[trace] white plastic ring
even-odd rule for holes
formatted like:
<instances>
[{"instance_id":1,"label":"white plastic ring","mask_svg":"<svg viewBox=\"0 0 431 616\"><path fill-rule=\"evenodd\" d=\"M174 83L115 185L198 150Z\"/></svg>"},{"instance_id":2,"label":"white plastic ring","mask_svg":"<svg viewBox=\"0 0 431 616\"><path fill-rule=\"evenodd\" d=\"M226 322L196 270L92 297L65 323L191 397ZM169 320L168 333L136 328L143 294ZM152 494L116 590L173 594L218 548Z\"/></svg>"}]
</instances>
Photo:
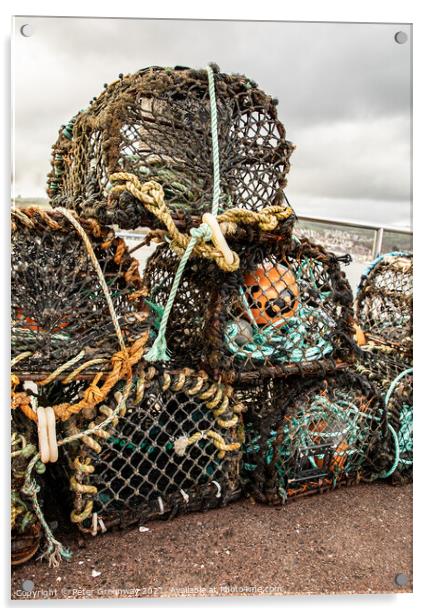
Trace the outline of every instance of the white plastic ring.
<instances>
[{"instance_id":1,"label":"white plastic ring","mask_svg":"<svg viewBox=\"0 0 431 616\"><path fill-rule=\"evenodd\" d=\"M45 413L47 424L47 430L48 442L50 453L49 461L52 463L57 462L58 458L58 450L56 430L56 420L54 410L52 407L45 408Z\"/></svg>"},{"instance_id":2,"label":"white plastic ring","mask_svg":"<svg viewBox=\"0 0 431 616\"><path fill-rule=\"evenodd\" d=\"M40 458L43 464L47 464L50 459L50 452L48 436L47 427L47 420L44 407L37 407L38 429L38 434L39 446Z\"/></svg>"}]
</instances>

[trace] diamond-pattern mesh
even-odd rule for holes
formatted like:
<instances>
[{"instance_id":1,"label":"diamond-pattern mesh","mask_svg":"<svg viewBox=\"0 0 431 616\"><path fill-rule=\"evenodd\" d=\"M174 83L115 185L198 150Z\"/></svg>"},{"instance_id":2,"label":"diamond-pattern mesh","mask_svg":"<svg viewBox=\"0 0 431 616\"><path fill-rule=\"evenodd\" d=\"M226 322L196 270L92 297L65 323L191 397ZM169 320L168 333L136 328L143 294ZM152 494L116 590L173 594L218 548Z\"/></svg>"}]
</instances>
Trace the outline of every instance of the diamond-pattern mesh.
<instances>
[{"instance_id":1,"label":"diamond-pattern mesh","mask_svg":"<svg viewBox=\"0 0 431 616\"><path fill-rule=\"evenodd\" d=\"M353 301L351 289L336 257L304 239L300 242L292 241L272 243L266 246L242 248L240 270L230 274L222 273L213 265L191 258L185 269L169 319L167 331L167 345L172 354L172 361L182 365L191 360L206 365L214 375L230 381L257 380L263 375L274 376L321 371L323 367L334 369L334 361L350 360L354 352L353 331ZM179 259L168 246L162 244L149 259L143 280L148 288L152 308L161 313L166 304L178 265Z\"/></svg>"},{"instance_id":2,"label":"diamond-pattern mesh","mask_svg":"<svg viewBox=\"0 0 431 616\"><path fill-rule=\"evenodd\" d=\"M74 520L85 532L92 528L92 517L95 512L106 527L121 527L166 515L221 506L238 497L240 493L239 478L242 430L241 406L233 402L231 389L211 382L205 374L191 371L183 371L176 373L165 373L146 383L143 396L137 403L135 390L117 422L102 439L98 439L99 447L90 442L76 442L63 448L69 467L73 472L71 485L74 492ZM83 518L79 517L90 502L89 514ZM65 434L76 423L64 425ZM97 424L102 418L95 415L92 420ZM92 485L95 492L84 492Z\"/></svg>"},{"instance_id":3,"label":"diamond-pattern mesh","mask_svg":"<svg viewBox=\"0 0 431 616\"><path fill-rule=\"evenodd\" d=\"M405 483L413 480L413 371L408 369L399 374L386 394L386 406L388 421L394 430L397 436L399 451L399 461L395 471L391 477L392 483Z\"/></svg>"},{"instance_id":4,"label":"diamond-pattern mesh","mask_svg":"<svg viewBox=\"0 0 431 616\"><path fill-rule=\"evenodd\" d=\"M388 422L395 432L400 454L400 460L394 473L390 475L390 480L395 483L404 483L412 480L413 476L413 385L412 358L410 354L404 354L393 347L368 344L361 348L362 353L356 368L358 372L366 376L376 387L386 401L386 407Z\"/></svg>"},{"instance_id":5,"label":"diamond-pattern mesh","mask_svg":"<svg viewBox=\"0 0 431 616\"><path fill-rule=\"evenodd\" d=\"M380 445L388 439L382 401L367 381L350 371L342 371L324 379L299 379L292 381L276 379L263 382L260 386L238 389L239 399L246 405L243 468L248 490L257 499L270 504L279 504L297 496L333 489L339 485L377 478L391 463L391 459L381 455Z\"/></svg>"},{"instance_id":6,"label":"diamond-pattern mesh","mask_svg":"<svg viewBox=\"0 0 431 616\"><path fill-rule=\"evenodd\" d=\"M412 338L413 332L412 310L413 294L413 258L411 253L389 253L376 259L362 276L356 299L356 310L358 322L365 334L367 339L378 344L391 345L407 352L411 352L413 342Z\"/></svg>"},{"instance_id":7,"label":"diamond-pattern mesh","mask_svg":"<svg viewBox=\"0 0 431 616\"><path fill-rule=\"evenodd\" d=\"M154 227L154 219L136 199L126 192L113 207L108 203L109 178L112 173L123 171L135 174L142 183L153 179L163 186L166 201L173 216L188 220L187 227L192 223L190 217L211 210L213 183L211 120L207 72L177 67L173 69L151 67L123 77L111 84L66 126L61 128L58 140L53 146L52 165L48 180L48 191L52 204L72 207L85 216L94 216L105 222L117 223L124 228L148 225ZM285 129L277 117L276 101L259 89L256 84L244 76L223 74L213 66L217 103L218 138L221 184L220 210L235 207L256 211L268 205L284 203L283 190L293 145L285 139Z\"/></svg>"},{"instance_id":8,"label":"diamond-pattern mesh","mask_svg":"<svg viewBox=\"0 0 431 616\"><path fill-rule=\"evenodd\" d=\"M47 212L41 208L23 208L12 210L12 244L11 267L12 322L11 335L12 357L28 352L14 367L15 372L36 379L47 375L82 352L82 358L61 374L63 378L80 364L93 360L100 360L85 368L85 374L91 375L109 368L111 357L120 347L105 296L98 277L82 239L68 220L58 212ZM123 240L115 237L111 230L99 226L96 222L81 219L81 224L90 240L108 288L126 344L131 344L147 330L146 319L149 312L142 293L142 283L138 269L138 262L130 256Z\"/></svg>"}]
</instances>

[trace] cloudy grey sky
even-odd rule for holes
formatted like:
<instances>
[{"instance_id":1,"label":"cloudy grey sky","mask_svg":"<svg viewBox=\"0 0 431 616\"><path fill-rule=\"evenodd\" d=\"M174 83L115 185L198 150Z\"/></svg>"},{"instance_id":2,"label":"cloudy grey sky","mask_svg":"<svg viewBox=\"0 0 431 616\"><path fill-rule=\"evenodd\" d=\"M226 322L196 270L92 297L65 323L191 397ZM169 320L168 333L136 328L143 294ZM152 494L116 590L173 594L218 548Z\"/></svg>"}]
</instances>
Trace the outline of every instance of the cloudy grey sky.
<instances>
[{"instance_id":1,"label":"cloudy grey sky","mask_svg":"<svg viewBox=\"0 0 431 616\"><path fill-rule=\"evenodd\" d=\"M120 72L127 73L149 65L181 65L203 67L210 61L216 62L224 72L241 72L253 79L266 91L279 99L279 114L286 127L288 138L298 146L292 157L287 196L298 213L402 226L410 226L411 204L410 200L411 58L411 32L409 26L357 24L279 23L200 21L51 18L16 18L14 43L15 153L14 196L45 197L45 179L49 168L50 148L56 137L59 126L67 121ZM404 46L394 42L394 35L399 29L408 32L409 40ZM26 23L33 25L33 35L27 39L20 35L20 26Z\"/></svg>"}]
</instances>

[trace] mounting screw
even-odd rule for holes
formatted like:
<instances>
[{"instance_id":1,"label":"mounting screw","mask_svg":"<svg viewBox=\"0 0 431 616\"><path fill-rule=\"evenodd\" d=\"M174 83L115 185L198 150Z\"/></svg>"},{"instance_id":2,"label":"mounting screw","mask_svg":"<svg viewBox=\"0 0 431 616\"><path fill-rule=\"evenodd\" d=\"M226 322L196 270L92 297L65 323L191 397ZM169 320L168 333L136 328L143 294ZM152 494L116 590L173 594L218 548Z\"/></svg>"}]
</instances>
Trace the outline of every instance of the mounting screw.
<instances>
[{"instance_id":1,"label":"mounting screw","mask_svg":"<svg viewBox=\"0 0 431 616\"><path fill-rule=\"evenodd\" d=\"M394 36L395 41L399 44L403 44L407 42L408 38L408 36L406 32L402 31L398 31Z\"/></svg>"},{"instance_id":2,"label":"mounting screw","mask_svg":"<svg viewBox=\"0 0 431 616\"><path fill-rule=\"evenodd\" d=\"M406 574L402 573L398 573L395 577L395 583L396 585L401 587L406 586L408 582L408 578Z\"/></svg>"},{"instance_id":3,"label":"mounting screw","mask_svg":"<svg viewBox=\"0 0 431 616\"><path fill-rule=\"evenodd\" d=\"M25 24L21 26L20 31L22 36L27 37L31 37L33 34L33 27L29 24Z\"/></svg>"},{"instance_id":4,"label":"mounting screw","mask_svg":"<svg viewBox=\"0 0 431 616\"><path fill-rule=\"evenodd\" d=\"M31 592L34 588L34 582L31 580L27 579L23 581L21 587L22 585L22 590L24 590L26 592Z\"/></svg>"}]
</instances>

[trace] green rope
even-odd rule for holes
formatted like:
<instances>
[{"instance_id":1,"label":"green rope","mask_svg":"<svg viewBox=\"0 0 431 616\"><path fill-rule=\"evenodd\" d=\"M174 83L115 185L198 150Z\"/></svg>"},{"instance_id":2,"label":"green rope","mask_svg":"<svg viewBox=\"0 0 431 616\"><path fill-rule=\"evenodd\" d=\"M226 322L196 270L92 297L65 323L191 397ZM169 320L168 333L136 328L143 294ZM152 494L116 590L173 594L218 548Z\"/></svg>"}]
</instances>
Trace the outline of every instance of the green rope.
<instances>
[{"instance_id":1,"label":"green rope","mask_svg":"<svg viewBox=\"0 0 431 616\"><path fill-rule=\"evenodd\" d=\"M207 67L210 100L211 122L212 151L213 159L213 192L212 215L216 216L218 211L220 195L220 181L219 158L218 133L217 116L217 109L215 88L213 71L211 66Z\"/></svg>"},{"instance_id":2,"label":"green rope","mask_svg":"<svg viewBox=\"0 0 431 616\"><path fill-rule=\"evenodd\" d=\"M295 314L289 318L282 317L275 323L262 328L258 326L248 303L244 289L240 288L240 296L247 316L252 325L253 335L251 340L244 344L237 344L236 338L240 330L238 323L234 320L228 322L224 335L227 348L237 361L252 360L259 363L264 363L268 357L272 362L280 364L288 362L297 363L318 360L332 353L331 334L335 324L332 318L323 310L319 308L310 308L300 304ZM305 258L300 263L296 273L296 279L299 285L307 283L306 278L308 277L314 289L318 292L320 304L324 304L326 299L331 295L332 291L321 291L318 285L314 271L314 267L318 267L317 263L313 263L310 258Z\"/></svg>"},{"instance_id":3,"label":"green rope","mask_svg":"<svg viewBox=\"0 0 431 616\"><path fill-rule=\"evenodd\" d=\"M187 264L189 258L198 240L202 238L206 241L211 238L211 230L208 225L202 224L199 228L191 229L190 234L192 236L182 257L176 273L162 317L157 337L149 351L143 356L148 362L167 361L171 358L167 348L166 335L166 329L170 313L172 309L179 286L181 282L182 275Z\"/></svg>"},{"instance_id":4,"label":"green rope","mask_svg":"<svg viewBox=\"0 0 431 616\"><path fill-rule=\"evenodd\" d=\"M200 240L207 241L211 239L212 233L210 228L207 224L203 223L196 229L190 231L191 238L183 255L179 264L161 321L157 337L151 348L143 357L149 362L164 361L169 361L170 356L166 340L166 331L170 313L172 309L184 270L196 244ZM216 216L218 211L220 196L220 177L218 140L217 109L213 70L210 65L207 67L210 101L213 168L213 190L212 215Z\"/></svg>"}]
</instances>

